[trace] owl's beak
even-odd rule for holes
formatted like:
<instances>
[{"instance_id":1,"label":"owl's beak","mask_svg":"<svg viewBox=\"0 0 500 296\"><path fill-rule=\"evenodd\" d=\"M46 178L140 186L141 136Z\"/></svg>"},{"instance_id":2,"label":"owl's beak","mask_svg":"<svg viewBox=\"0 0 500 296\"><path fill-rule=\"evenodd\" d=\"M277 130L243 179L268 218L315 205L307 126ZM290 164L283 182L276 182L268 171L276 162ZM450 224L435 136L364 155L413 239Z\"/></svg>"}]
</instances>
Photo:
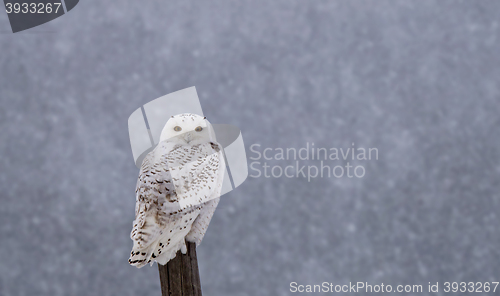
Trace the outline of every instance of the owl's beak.
<instances>
[{"instance_id":1,"label":"owl's beak","mask_svg":"<svg viewBox=\"0 0 500 296\"><path fill-rule=\"evenodd\" d=\"M192 137L191 133L187 132L188 133L184 133L183 138L184 136L184 140L188 143L192 140Z\"/></svg>"}]
</instances>

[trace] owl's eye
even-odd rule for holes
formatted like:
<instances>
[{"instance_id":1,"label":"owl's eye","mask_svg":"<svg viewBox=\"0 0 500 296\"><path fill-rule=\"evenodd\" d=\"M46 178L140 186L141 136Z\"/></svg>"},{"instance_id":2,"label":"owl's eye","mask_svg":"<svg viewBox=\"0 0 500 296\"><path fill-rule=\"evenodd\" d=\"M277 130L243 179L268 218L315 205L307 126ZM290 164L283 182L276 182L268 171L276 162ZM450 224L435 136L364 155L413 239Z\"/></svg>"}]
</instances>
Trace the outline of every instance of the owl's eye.
<instances>
[{"instance_id":1,"label":"owl's eye","mask_svg":"<svg viewBox=\"0 0 500 296\"><path fill-rule=\"evenodd\" d=\"M196 133L197 132L200 132L204 129L200 126L199 126L195 128Z\"/></svg>"},{"instance_id":2,"label":"owl's eye","mask_svg":"<svg viewBox=\"0 0 500 296\"><path fill-rule=\"evenodd\" d=\"M175 126L174 129L174 131L178 132L182 130L183 129L179 126Z\"/></svg>"}]
</instances>

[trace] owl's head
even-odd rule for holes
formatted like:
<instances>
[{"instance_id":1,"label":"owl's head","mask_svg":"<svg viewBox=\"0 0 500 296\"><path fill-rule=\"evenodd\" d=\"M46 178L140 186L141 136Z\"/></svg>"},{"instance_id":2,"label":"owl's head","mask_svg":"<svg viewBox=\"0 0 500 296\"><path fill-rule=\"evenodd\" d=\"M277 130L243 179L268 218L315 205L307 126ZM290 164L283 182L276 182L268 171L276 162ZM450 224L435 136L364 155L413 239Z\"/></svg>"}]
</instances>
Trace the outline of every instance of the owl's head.
<instances>
[{"instance_id":1,"label":"owl's head","mask_svg":"<svg viewBox=\"0 0 500 296\"><path fill-rule=\"evenodd\" d=\"M211 126L206 117L203 117L196 114L188 113L184 113L173 116L168 120L161 133L160 138L160 142L168 139L173 140L182 144L188 144L193 145L203 143L214 140L212 137L214 137Z\"/></svg>"}]
</instances>

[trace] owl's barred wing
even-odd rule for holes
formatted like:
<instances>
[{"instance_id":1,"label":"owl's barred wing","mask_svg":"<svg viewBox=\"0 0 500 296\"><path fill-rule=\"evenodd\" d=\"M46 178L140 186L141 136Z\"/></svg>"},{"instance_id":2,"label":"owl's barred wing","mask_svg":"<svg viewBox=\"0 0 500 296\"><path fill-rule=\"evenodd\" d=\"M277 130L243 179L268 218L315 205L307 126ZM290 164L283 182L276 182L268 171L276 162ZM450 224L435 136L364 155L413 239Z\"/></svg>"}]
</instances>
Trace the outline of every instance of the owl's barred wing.
<instances>
[{"instance_id":1,"label":"owl's barred wing","mask_svg":"<svg viewBox=\"0 0 500 296\"><path fill-rule=\"evenodd\" d=\"M145 265L152 255L149 249L154 245L163 233L166 224L170 222L165 220L165 212L174 213L179 206L167 163L166 158L161 156L167 153L171 147L163 143L147 155L142 164L136 188L136 205L134 225L130 236L134 243L129 262L131 264L139 267Z\"/></svg>"},{"instance_id":2,"label":"owl's barred wing","mask_svg":"<svg viewBox=\"0 0 500 296\"><path fill-rule=\"evenodd\" d=\"M212 203L206 203L220 196L221 180L220 168L225 166L220 145L212 143L201 144L192 147L178 146L165 142L158 145L156 149L149 153L143 161L137 184L136 195L136 216L131 236L134 244L129 261L130 264L140 267L153 261L157 261L161 264L165 264L174 257L178 250L185 250L185 238L191 230L192 226L196 220L198 225L201 219L197 219L205 204L211 204L213 209L211 214L203 219L207 226L215 208ZM196 226L196 243L200 242L207 227L200 228Z\"/></svg>"}]
</instances>

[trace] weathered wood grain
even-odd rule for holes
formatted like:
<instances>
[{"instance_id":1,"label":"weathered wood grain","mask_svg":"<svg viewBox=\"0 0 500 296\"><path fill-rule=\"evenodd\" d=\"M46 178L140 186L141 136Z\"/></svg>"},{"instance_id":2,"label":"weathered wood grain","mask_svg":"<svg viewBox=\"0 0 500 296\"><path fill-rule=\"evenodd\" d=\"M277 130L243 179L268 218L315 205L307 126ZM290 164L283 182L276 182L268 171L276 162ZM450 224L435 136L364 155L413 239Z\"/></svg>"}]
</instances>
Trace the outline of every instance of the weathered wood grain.
<instances>
[{"instance_id":1,"label":"weathered wood grain","mask_svg":"<svg viewBox=\"0 0 500 296\"><path fill-rule=\"evenodd\" d=\"M166 265L158 265L161 287L162 296L202 296L201 287L196 252L196 244L192 243L187 243L187 254L185 255L179 251L174 259L170 260Z\"/></svg>"}]
</instances>

